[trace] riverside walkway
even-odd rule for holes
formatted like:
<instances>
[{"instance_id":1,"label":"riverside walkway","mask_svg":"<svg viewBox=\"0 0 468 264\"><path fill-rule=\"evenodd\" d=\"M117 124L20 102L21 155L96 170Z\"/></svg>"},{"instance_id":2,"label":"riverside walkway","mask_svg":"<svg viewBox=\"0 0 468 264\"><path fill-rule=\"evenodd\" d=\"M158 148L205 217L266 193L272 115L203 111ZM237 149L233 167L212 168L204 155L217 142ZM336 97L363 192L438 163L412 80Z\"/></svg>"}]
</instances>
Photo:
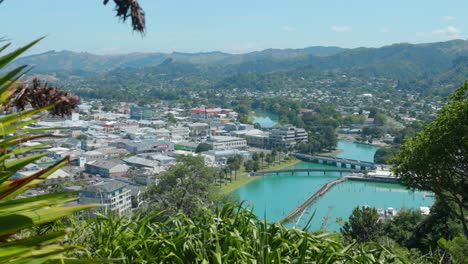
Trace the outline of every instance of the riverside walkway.
<instances>
[{"instance_id":1,"label":"riverside walkway","mask_svg":"<svg viewBox=\"0 0 468 264\"><path fill-rule=\"evenodd\" d=\"M311 203L324 194L332 187L338 184L347 180L347 177L341 177L341 178L331 181L322 186L321 188L305 201L305 202L295 209L285 217L281 220L278 222L283 223L291 220L295 217L307 209Z\"/></svg>"}]
</instances>

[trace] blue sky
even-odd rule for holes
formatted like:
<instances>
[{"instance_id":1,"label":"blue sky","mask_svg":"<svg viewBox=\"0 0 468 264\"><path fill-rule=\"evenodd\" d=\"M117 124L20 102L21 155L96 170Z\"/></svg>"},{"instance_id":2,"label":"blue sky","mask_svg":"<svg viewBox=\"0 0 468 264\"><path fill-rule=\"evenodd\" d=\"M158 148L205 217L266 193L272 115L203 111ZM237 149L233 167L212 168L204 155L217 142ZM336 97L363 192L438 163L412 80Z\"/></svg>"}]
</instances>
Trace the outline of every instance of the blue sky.
<instances>
[{"instance_id":1,"label":"blue sky","mask_svg":"<svg viewBox=\"0 0 468 264\"><path fill-rule=\"evenodd\" d=\"M6 36L19 46L39 36L47 35L47 38L29 53L36 53L51 50L63 50L84 51L100 54L110 54L134 52L196 52L217 50L232 53L240 53L269 48L299 48L318 45L348 47L376 47L402 42L419 43L468 38L468 1L464 0L313 0L139 0L147 15L147 33L145 37L131 32L130 25L118 22L114 15L113 6L102 6L102 0L6 0L0 7L0 22L2 29L0 36Z\"/></svg>"}]
</instances>

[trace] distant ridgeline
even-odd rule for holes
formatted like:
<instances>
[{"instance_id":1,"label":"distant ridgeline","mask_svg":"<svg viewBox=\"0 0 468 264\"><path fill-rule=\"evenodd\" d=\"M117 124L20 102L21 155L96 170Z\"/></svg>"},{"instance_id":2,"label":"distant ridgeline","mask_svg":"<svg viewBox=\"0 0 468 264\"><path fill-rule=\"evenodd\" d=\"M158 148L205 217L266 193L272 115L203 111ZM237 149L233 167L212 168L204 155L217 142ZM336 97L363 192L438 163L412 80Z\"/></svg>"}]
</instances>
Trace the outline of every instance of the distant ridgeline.
<instances>
[{"instance_id":1,"label":"distant ridgeline","mask_svg":"<svg viewBox=\"0 0 468 264\"><path fill-rule=\"evenodd\" d=\"M184 88L184 90L216 90L225 89L231 91L235 89L257 91L267 91L299 87L320 87L321 80L331 80L331 88L351 88L366 84L368 80L377 81L382 85L378 89L394 88L425 93L436 93L443 95L450 93L463 82L468 71L468 40L454 40L445 42L421 44L396 44L379 48L366 48L346 49L335 47L313 47L301 49L273 49L243 54L230 54L219 52L197 53L136 53L120 55L97 55L65 51L57 52L53 51L41 54L23 57L15 61L10 67L26 64L35 66L32 73L54 75L51 79L85 97L124 99L129 96L139 97L143 94L131 93L133 89L144 92L146 96L153 96L162 99L176 99L182 95L177 92L173 94L162 92ZM123 98L119 98L119 89L121 89ZM108 93L109 88L113 88L113 93Z\"/></svg>"}]
</instances>

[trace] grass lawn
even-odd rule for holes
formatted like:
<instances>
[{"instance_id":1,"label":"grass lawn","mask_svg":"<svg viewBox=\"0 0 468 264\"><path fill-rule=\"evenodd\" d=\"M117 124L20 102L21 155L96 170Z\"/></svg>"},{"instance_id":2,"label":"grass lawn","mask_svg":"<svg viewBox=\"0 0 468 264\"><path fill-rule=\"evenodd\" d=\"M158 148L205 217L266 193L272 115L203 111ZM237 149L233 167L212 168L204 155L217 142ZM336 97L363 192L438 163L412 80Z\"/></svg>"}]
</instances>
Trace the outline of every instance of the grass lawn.
<instances>
[{"instance_id":1,"label":"grass lawn","mask_svg":"<svg viewBox=\"0 0 468 264\"><path fill-rule=\"evenodd\" d=\"M245 171L243 167L238 171L237 176L237 180L233 180L232 182L222 183L218 190L218 194L220 195L224 195L228 194L238 188L258 178L254 176L250 177ZM287 160L289 161L284 161L278 164L271 164L270 166L266 167L262 170L260 171L265 171L278 170L298 163L301 161L294 158L295 159Z\"/></svg>"}]
</instances>

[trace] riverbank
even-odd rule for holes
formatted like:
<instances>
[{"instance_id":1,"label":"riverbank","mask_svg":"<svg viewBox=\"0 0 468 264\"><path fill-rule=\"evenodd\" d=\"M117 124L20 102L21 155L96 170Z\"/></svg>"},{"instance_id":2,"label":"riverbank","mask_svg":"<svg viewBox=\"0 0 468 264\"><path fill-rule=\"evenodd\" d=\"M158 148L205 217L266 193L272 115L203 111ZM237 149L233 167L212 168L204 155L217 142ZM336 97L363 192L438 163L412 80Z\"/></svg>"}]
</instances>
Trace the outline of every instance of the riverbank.
<instances>
[{"instance_id":1,"label":"riverbank","mask_svg":"<svg viewBox=\"0 0 468 264\"><path fill-rule=\"evenodd\" d=\"M338 134L338 140L342 141L346 141L358 144L380 147L387 147L391 145L376 139L372 143L368 143L362 142L358 140L359 136L360 135L352 134Z\"/></svg>"},{"instance_id":2,"label":"riverbank","mask_svg":"<svg viewBox=\"0 0 468 264\"><path fill-rule=\"evenodd\" d=\"M343 150L341 149L334 149L336 150L331 150L318 153L318 155L327 156L334 156L338 154L343 152Z\"/></svg>"},{"instance_id":3,"label":"riverbank","mask_svg":"<svg viewBox=\"0 0 468 264\"><path fill-rule=\"evenodd\" d=\"M221 196L226 195L227 195L235 190L240 187L249 183L254 180L261 178L262 177L257 177L248 175L248 173L242 172L241 171L238 175L237 179L220 187L218 190L217 194ZM287 167L292 166L302 161L295 158L293 158L293 159L276 164L272 164L272 165L264 169L263 169L259 171L265 172L283 169ZM242 170L243 171L243 167Z\"/></svg>"}]
</instances>

